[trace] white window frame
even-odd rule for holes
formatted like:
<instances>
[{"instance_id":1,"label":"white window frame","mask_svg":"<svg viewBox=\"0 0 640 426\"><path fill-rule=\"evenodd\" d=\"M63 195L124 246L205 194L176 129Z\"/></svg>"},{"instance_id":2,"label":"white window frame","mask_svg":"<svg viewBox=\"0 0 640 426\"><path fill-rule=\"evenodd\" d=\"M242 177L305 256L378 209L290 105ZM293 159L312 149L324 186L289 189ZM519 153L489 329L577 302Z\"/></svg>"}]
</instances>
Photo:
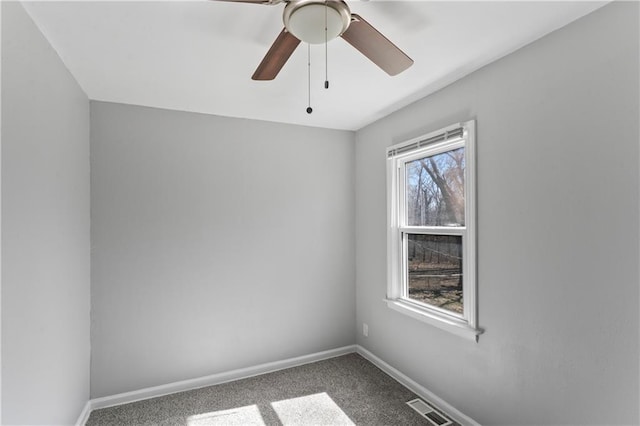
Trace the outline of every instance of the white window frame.
<instances>
[{"instance_id":1,"label":"white window frame","mask_svg":"<svg viewBox=\"0 0 640 426\"><path fill-rule=\"evenodd\" d=\"M476 225L475 120L461 122L405 142L387 148L387 155L388 255L387 305L394 310L458 335L476 341L483 330L478 327L477 312L476 245ZM405 208L406 172L406 164L417 159L435 155L456 149L465 147L465 226L407 226ZM406 265L407 240L405 234L453 235L462 237L463 266L463 315L407 298L408 297Z\"/></svg>"}]
</instances>

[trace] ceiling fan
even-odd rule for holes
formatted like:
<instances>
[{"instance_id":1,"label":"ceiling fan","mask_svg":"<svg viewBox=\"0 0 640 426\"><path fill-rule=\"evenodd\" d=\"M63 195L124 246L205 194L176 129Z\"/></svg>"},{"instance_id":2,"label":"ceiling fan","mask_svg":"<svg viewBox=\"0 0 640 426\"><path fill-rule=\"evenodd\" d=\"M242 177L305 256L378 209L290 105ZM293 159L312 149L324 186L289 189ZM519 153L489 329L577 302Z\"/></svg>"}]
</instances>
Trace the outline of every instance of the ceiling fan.
<instances>
[{"instance_id":1,"label":"ceiling fan","mask_svg":"<svg viewBox=\"0 0 640 426\"><path fill-rule=\"evenodd\" d=\"M252 76L252 80L271 80L275 78L301 41L311 44L321 44L340 36L388 74L393 76L407 69L413 64L413 60L359 15L351 13L347 4L342 0L217 0L222 1L271 5L286 3L283 13L284 28L281 32Z\"/></svg>"}]
</instances>

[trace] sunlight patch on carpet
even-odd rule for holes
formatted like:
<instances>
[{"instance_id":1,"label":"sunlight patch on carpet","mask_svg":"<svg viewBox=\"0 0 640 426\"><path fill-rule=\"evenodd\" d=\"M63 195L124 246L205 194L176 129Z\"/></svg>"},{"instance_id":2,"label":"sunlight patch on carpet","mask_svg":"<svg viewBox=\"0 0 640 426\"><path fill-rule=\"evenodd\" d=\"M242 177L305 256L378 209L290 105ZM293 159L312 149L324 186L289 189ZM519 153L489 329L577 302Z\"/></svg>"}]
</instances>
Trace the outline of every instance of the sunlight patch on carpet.
<instances>
[{"instance_id":1,"label":"sunlight patch on carpet","mask_svg":"<svg viewBox=\"0 0 640 426\"><path fill-rule=\"evenodd\" d=\"M187 426L235 426L265 426L265 423L256 404L254 405L212 412L190 416L187 419Z\"/></svg>"},{"instance_id":2,"label":"sunlight patch on carpet","mask_svg":"<svg viewBox=\"0 0 640 426\"><path fill-rule=\"evenodd\" d=\"M281 422L285 425L306 425L310 424L335 425L356 425L351 420L330 397L327 393L319 393L311 395L274 402L271 405L276 412Z\"/></svg>"}]
</instances>

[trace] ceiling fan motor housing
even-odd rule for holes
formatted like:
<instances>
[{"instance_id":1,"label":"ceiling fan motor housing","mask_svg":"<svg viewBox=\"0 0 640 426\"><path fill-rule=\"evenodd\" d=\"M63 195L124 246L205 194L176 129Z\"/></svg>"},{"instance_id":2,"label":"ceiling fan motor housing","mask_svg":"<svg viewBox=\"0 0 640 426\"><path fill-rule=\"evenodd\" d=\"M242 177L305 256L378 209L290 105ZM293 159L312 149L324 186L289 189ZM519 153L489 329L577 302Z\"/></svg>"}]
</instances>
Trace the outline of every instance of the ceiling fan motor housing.
<instances>
[{"instance_id":1,"label":"ceiling fan motor housing","mask_svg":"<svg viewBox=\"0 0 640 426\"><path fill-rule=\"evenodd\" d=\"M301 41L311 44L320 44L338 37L346 31L351 21L351 14L348 6L343 0L292 0L286 4L284 11L283 18L285 28L293 35Z\"/></svg>"}]
</instances>

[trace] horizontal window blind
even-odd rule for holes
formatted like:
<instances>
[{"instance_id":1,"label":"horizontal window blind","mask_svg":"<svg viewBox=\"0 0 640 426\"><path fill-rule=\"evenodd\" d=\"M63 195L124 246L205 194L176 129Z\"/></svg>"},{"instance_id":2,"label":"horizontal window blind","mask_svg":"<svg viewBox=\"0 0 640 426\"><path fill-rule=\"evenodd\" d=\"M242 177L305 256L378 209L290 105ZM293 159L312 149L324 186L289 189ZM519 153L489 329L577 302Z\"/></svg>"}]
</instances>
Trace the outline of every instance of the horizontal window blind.
<instances>
[{"instance_id":1,"label":"horizontal window blind","mask_svg":"<svg viewBox=\"0 0 640 426\"><path fill-rule=\"evenodd\" d=\"M461 138L464 134L464 127L461 126L427 138L405 145L389 148L387 155L390 158L403 154L434 143L449 141L455 139Z\"/></svg>"}]
</instances>

